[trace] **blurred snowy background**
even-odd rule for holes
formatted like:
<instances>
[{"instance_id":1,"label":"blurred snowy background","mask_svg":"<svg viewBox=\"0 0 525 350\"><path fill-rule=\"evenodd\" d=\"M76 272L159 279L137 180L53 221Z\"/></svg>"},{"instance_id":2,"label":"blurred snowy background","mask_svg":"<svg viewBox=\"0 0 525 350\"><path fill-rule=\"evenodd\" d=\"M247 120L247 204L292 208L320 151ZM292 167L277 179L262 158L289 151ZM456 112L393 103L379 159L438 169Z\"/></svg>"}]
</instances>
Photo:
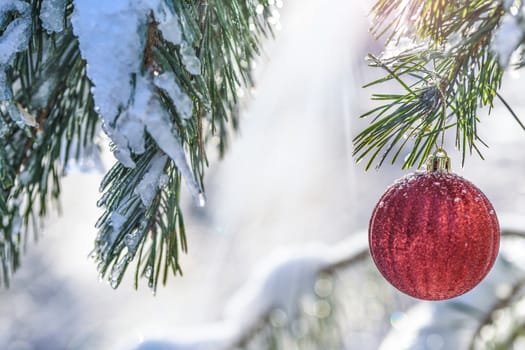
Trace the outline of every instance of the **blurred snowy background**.
<instances>
[{"instance_id":1,"label":"blurred snowy background","mask_svg":"<svg viewBox=\"0 0 525 350\"><path fill-rule=\"evenodd\" d=\"M367 68L364 59L367 52L378 52L382 47L369 36L366 15L371 3L344 0L286 0L281 10L279 28L275 41L269 41L256 70L257 87L246 101L241 130L223 161L213 161L206 178L209 203L205 208L193 208L187 199L186 220L190 253L183 257L184 278L172 278L154 297L148 289L133 290L130 275L116 291L98 280L95 264L88 257L96 232L93 226L100 213L96 206L101 173L72 171L64 181L61 215L47 219L43 236L36 244L31 243L9 290L0 290L0 349L12 350L51 349L123 349L137 347L174 349L177 341L189 344L196 339L210 337L221 338L228 329L217 326L225 317L230 299L247 281L257 277L258 266L277 252L301 251L303 245L313 249L323 243L335 249L341 241L358 236L364 237L370 214L377 200L389 184L402 175L399 166L386 165L381 170L365 173L362 165L353 162L351 138L368 123L357 118L370 107L370 91L359 88L378 73ZM452 302L420 303L398 292L379 277L368 256L346 269L339 269L333 277L324 276L310 289L333 303L317 303L313 317L324 318L335 314L339 341L333 348L356 349L385 349L466 349L483 313L496 303L512 294L512 284L520 282L524 275L513 263L518 262L523 248L507 239L501 244L506 260L500 260L490 277L472 292ZM460 155L448 146L454 170L469 179L484 191L493 203L504 226L522 230L525 213L525 135L502 105L497 103L490 117L481 117L480 134L491 147L484 152L486 162L474 157L467 158L465 169L460 169ZM524 83L518 72L506 75L502 94L521 116L525 116L525 104L520 87ZM294 290L293 271L290 279L277 280L278 293ZM278 312L268 321L276 330L283 323ZM292 339L280 345L285 349L301 349ZM496 328L479 333L485 338L495 337ZM113 161L110 153L102 155L108 168ZM512 314L523 322L523 306ZM301 336L300 323L292 333ZM364 241L358 237L356 247Z\"/></svg>"}]
</instances>

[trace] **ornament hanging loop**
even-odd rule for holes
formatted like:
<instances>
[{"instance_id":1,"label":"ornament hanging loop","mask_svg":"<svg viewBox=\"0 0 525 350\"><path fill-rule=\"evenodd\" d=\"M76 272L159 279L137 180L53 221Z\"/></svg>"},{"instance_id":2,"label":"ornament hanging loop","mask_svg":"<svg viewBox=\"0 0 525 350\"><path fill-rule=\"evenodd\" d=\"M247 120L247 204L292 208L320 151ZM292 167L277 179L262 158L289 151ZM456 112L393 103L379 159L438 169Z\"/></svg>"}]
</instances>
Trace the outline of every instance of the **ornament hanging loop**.
<instances>
[{"instance_id":1,"label":"ornament hanging loop","mask_svg":"<svg viewBox=\"0 0 525 350\"><path fill-rule=\"evenodd\" d=\"M440 148L435 151L433 155L429 156L427 163L427 170L431 172L442 171L446 172L450 172L450 159L446 152L443 148Z\"/></svg>"}]
</instances>

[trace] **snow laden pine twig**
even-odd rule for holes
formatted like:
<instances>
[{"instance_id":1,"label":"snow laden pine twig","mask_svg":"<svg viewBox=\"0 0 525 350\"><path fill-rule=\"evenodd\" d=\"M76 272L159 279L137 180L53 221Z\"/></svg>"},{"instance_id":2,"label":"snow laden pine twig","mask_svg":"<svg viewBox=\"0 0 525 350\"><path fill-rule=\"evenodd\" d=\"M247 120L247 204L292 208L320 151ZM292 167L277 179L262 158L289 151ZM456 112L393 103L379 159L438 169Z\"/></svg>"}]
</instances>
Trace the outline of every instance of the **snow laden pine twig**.
<instances>
[{"instance_id":1,"label":"snow laden pine twig","mask_svg":"<svg viewBox=\"0 0 525 350\"><path fill-rule=\"evenodd\" d=\"M242 83L251 84L249 64L258 50L260 36L271 30L265 18L271 15L269 3L260 4L249 0L203 2L122 0L112 2L76 0L72 20L74 31L78 36L81 53L87 64L87 73L94 86L92 90L97 111L102 119L102 127L111 140L114 154L119 161L107 175L100 188L105 192L99 203L106 211L97 223L99 230L94 253L101 275L109 275L110 284L114 287L118 286L129 263L137 258L136 286L141 275L146 277L149 286L155 291L159 281L166 282L169 270L180 274L179 252L187 250L182 212L180 208L181 188L182 182L199 206L205 205L205 198L202 180L207 161L204 146L209 137L218 134L221 152L227 136L228 120L235 120L236 94Z\"/></svg>"},{"instance_id":2,"label":"snow laden pine twig","mask_svg":"<svg viewBox=\"0 0 525 350\"><path fill-rule=\"evenodd\" d=\"M363 115L373 117L372 124L354 138L355 149L354 153L358 161L367 159L366 169L375 163L378 168L391 156L392 163L403 156L403 168L420 167L438 144L445 130L455 130L455 142L464 162L467 152L482 155L480 145L486 145L477 133L478 107L492 107L495 96L499 98L523 127L516 114L498 93L505 68L509 63L511 54L524 44L525 28L523 20L523 4L514 2L485 0L471 2L416 0L378 0L372 11L374 25L371 31L378 36L387 35L387 49L380 57L369 56L370 66L381 68L386 72L384 76L366 85L375 87L390 81L400 85L401 91L396 93L375 93L371 99L380 102L378 106Z\"/></svg>"}]
</instances>

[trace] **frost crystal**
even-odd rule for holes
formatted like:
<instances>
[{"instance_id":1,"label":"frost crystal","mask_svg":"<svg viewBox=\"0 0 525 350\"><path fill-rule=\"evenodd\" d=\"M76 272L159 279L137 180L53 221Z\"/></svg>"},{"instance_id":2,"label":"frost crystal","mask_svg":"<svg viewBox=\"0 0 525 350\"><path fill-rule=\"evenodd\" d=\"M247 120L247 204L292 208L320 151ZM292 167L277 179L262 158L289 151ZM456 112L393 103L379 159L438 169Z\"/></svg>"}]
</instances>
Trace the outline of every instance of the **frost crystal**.
<instances>
[{"instance_id":1,"label":"frost crystal","mask_svg":"<svg viewBox=\"0 0 525 350\"><path fill-rule=\"evenodd\" d=\"M65 4L65 0L43 0L41 5L40 20L41 18L43 28L50 32L61 32L64 28L64 20Z\"/></svg>"},{"instance_id":2,"label":"frost crystal","mask_svg":"<svg viewBox=\"0 0 525 350\"><path fill-rule=\"evenodd\" d=\"M156 86L166 91L172 100L178 113L180 117L184 119L188 119L192 117L193 111L193 107L191 99L184 93L176 83L175 77L173 73L169 72L155 77L154 82Z\"/></svg>"},{"instance_id":3,"label":"frost crystal","mask_svg":"<svg viewBox=\"0 0 525 350\"><path fill-rule=\"evenodd\" d=\"M156 13L156 19L159 23L158 27L161 31L164 38L172 43L176 45L180 44L182 41L182 33L178 19L175 13L169 8L167 6L165 2L161 2L159 7Z\"/></svg>"},{"instance_id":4,"label":"frost crystal","mask_svg":"<svg viewBox=\"0 0 525 350\"><path fill-rule=\"evenodd\" d=\"M150 162L149 169L135 189L135 193L139 195L144 205L147 207L150 205L157 192L158 187L160 178L162 174L167 161L167 156L157 153Z\"/></svg>"},{"instance_id":5,"label":"frost crystal","mask_svg":"<svg viewBox=\"0 0 525 350\"><path fill-rule=\"evenodd\" d=\"M517 17L510 14L506 14L503 19L501 26L495 32L491 46L492 51L497 55L500 65L506 68L510 61L512 53L516 50L524 36L524 28L521 26Z\"/></svg>"},{"instance_id":6,"label":"frost crystal","mask_svg":"<svg viewBox=\"0 0 525 350\"><path fill-rule=\"evenodd\" d=\"M196 57L195 50L190 46L184 43L180 47L180 52L182 56L182 61L185 67L188 72L194 75L200 75L201 69L201 65L200 60Z\"/></svg>"}]
</instances>

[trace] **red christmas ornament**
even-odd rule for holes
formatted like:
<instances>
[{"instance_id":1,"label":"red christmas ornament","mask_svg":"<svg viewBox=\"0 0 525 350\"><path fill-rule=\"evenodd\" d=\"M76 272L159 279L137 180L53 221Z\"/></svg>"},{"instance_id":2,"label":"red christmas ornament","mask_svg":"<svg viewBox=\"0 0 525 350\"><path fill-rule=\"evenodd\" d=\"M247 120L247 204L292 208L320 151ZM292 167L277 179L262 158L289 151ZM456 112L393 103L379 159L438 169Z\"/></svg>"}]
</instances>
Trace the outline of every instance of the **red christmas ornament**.
<instances>
[{"instance_id":1,"label":"red christmas ornament","mask_svg":"<svg viewBox=\"0 0 525 350\"><path fill-rule=\"evenodd\" d=\"M388 188L374 209L369 228L369 241L371 254L376 265L383 276L400 291L416 298L428 300L439 300L452 298L465 293L473 288L487 275L494 263L499 249L500 230L498 221L494 208L484 194L470 182L459 176L448 172L449 159L443 151L438 151L429 163L429 171L407 175Z\"/></svg>"}]
</instances>

